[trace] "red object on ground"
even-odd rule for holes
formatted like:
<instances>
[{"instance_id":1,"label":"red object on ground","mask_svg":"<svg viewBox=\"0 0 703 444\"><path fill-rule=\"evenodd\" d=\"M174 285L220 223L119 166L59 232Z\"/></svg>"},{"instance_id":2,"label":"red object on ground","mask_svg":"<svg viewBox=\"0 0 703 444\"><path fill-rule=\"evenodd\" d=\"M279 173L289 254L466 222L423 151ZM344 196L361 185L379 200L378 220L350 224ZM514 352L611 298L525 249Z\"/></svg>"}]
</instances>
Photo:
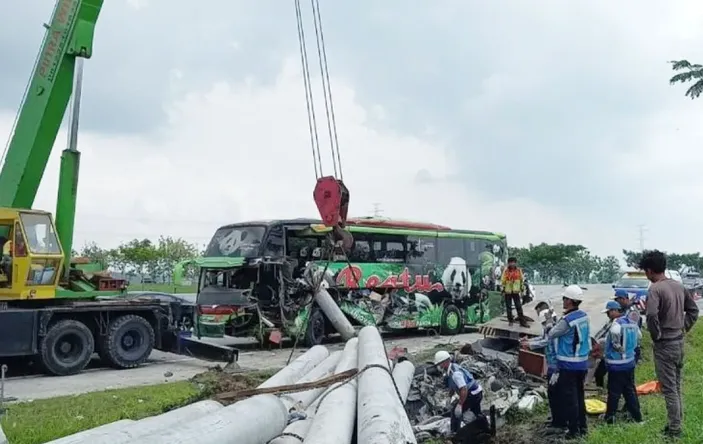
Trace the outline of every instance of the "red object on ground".
<instances>
[{"instance_id":1,"label":"red object on ground","mask_svg":"<svg viewBox=\"0 0 703 444\"><path fill-rule=\"evenodd\" d=\"M546 361L544 355L527 350L520 349L518 355L518 365L524 369L526 373L536 376L543 377L546 373Z\"/></svg>"},{"instance_id":2,"label":"red object on ground","mask_svg":"<svg viewBox=\"0 0 703 444\"><path fill-rule=\"evenodd\" d=\"M281 343L282 339L282 335L281 331L277 330L274 330L270 332L269 337L269 341L277 345Z\"/></svg>"},{"instance_id":3,"label":"red object on ground","mask_svg":"<svg viewBox=\"0 0 703 444\"><path fill-rule=\"evenodd\" d=\"M638 395L644 395L658 393L661 391L661 387L659 381L650 381L640 385L636 387L636 391Z\"/></svg>"},{"instance_id":4,"label":"red object on ground","mask_svg":"<svg viewBox=\"0 0 703 444\"><path fill-rule=\"evenodd\" d=\"M389 360L393 361L400 357L406 356L407 352L407 348L397 346L395 347L389 351L388 356Z\"/></svg>"}]
</instances>

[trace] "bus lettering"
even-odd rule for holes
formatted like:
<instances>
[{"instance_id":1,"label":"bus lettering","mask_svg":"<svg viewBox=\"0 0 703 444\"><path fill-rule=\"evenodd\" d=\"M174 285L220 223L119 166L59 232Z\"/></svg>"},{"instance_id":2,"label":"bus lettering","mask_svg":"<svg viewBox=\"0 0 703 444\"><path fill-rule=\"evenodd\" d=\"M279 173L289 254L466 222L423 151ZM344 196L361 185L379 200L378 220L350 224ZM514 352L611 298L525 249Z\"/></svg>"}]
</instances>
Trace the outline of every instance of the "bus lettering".
<instances>
[{"instance_id":1,"label":"bus lettering","mask_svg":"<svg viewBox=\"0 0 703 444\"><path fill-rule=\"evenodd\" d=\"M430 275L415 275L413 280L409 268L405 267L403 271L397 275L390 275L384 278L375 274L364 277L361 268L355 265L347 266L340 270L336 278L337 285L352 289L360 288L360 284L365 288L377 288L402 289L408 293L417 292L421 292L425 293L433 291L442 291L444 287L441 282L432 283L430 279Z\"/></svg>"}]
</instances>

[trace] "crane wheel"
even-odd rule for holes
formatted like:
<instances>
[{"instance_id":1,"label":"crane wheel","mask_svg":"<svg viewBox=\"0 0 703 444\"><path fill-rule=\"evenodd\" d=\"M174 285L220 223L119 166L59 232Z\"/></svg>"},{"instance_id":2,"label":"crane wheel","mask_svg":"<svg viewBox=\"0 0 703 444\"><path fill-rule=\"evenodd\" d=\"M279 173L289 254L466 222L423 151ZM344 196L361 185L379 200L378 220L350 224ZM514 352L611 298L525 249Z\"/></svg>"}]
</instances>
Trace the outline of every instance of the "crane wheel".
<instances>
[{"instance_id":1,"label":"crane wheel","mask_svg":"<svg viewBox=\"0 0 703 444\"><path fill-rule=\"evenodd\" d=\"M40 362L48 374L62 376L80 373L91 360L95 345L92 332L84 323L76 320L61 320L50 326L45 336L40 338L39 351Z\"/></svg>"},{"instance_id":2,"label":"crane wheel","mask_svg":"<svg viewBox=\"0 0 703 444\"><path fill-rule=\"evenodd\" d=\"M155 335L153 327L144 317L129 314L119 317L110 323L107 334L100 339L98 352L103 362L114 368L125 369L136 367L146 362L153 349L155 341Z\"/></svg>"}]
</instances>

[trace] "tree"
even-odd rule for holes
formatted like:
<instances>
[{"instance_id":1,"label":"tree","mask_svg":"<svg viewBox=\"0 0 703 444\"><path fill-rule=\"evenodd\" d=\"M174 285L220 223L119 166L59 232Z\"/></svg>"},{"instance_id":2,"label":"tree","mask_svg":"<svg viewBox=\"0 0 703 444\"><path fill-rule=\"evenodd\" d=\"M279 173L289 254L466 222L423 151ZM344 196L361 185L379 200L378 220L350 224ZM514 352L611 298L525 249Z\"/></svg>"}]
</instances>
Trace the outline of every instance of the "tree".
<instances>
[{"instance_id":1,"label":"tree","mask_svg":"<svg viewBox=\"0 0 703 444\"><path fill-rule=\"evenodd\" d=\"M100 247L94 242L89 242L84 245L78 256L82 257L87 258L92 262L100 264L101 268L106 271L110 265L110 259L109 252L105 250Z\"/></svg>"},{"instance_id":2,"label":"tree","mask_svg":"<svg viewBox=\"0 0 703 444\"><path fill-rule=\"evenodd\" d=\"M627 266L637 268L639 264L641 258L642 252L623 249L622 251Z\"/></svg>"},{"instance_id":3,"label":"tree","mask_svg":"<svg viewBox=\"0 0 703 444\"><path fill-rule=\"evenodd\" d=\"M601 260L599 269L597 274L597 278L598 282L602 283L606 283L615 282L619 278L620 274L620 263L618 259L614 256L607 256Z\"/></svg>"},{"instance_id":4,"label":"tree","mask_svg":"<svg viewBox=\"0 0 703 444\"><path fill-rule=\"evenodd\" d=\"M157 251L158 261L157 267L158 267L157 273L165 280L171 280L173 271L175 264L183 260L195 258L198 254L198 247L180 238L175 239L169 236L165 237L161 236L158 241Z\"/></svg>"},{"instance_id":5,"label":"tree","mask_svg":"<svg viewBox=\"0 0 703 444\"><path fill-rule=\"evenodd\" d=\"M684 95L693 99L698 98L703 92L703 65L697 64L691 64L688 60L670 61L673 71L682 71L670 78L670 84L695 82L688 89Z\"/></svg>"},{"instance_id":6,"label":"tree","mask_svg":"<svg viewBox=\"0 0 703 444\"><path fill-rule=\"evenodd\" d=\"M158 260L158 253L157 249L149 239L134 239L131 241L123 244L118 247L119 254L121 255L129 266L133 267L138 274L143 276L151 264Z\"/></svg>"}]
</instances>

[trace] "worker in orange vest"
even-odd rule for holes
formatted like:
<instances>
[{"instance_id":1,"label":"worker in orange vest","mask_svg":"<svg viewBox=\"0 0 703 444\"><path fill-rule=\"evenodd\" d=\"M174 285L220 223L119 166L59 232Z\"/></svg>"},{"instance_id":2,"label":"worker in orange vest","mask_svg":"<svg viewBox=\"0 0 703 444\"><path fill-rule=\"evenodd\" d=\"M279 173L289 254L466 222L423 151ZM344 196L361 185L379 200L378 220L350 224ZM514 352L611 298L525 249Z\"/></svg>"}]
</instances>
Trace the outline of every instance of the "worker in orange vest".
<instances>
[{"instance_id":1,"label":"worker in orange vest","mask_svg":"<svg viewBox=\"0 0 703 444\"><path fill-rule=\"evenodd\" d=\"M512 310L512 306L514 303L520 325L526 328L530 327L524 316L521 299L521 294L525 291L524 276L522 270L517 265L517 259L514 257L509 257L507 267L504 271L501 278L501 289L504 297L507 317L510 324L514 322Z\"/></svg>"}]
</instances>

